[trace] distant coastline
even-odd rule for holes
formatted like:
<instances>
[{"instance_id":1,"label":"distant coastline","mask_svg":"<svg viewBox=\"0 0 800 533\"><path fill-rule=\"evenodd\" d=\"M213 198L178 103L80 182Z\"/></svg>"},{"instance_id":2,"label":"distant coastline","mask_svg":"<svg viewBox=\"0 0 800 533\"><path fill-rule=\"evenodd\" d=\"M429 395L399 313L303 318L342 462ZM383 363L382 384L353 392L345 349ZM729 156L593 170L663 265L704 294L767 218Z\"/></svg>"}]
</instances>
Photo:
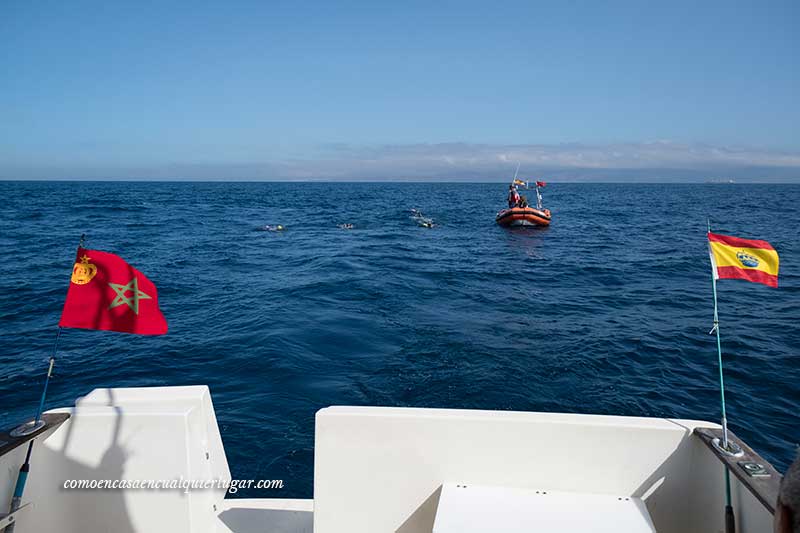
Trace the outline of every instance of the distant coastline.
<instances>
[{"instance_id":1,"label":"distant coastline","mask_svg":"<svg viewBox=\"0 0 800 533\"><path fill-rule=\"evenodd\" d=\"M0 182L11 183L174 183L207 183L232 184L255 183L318 184L326 183L401 184L483 184L506 183L511 179L507 177L475 179L463 179L453 178L431 179L414 178L410 179L392 178L383 179L355 178L342 179L320 178L289 179L237 178L135 178L128 177L118 178L98 178L94 177L80 178L71 177L59 178L14 178L0 177ZM626 185L800 185L800 177L793 179L760 179L745 180L723 179L688 180L666 178L653 180L602 179L603 180L558 178L543 174L533 176L546 178L549 184L558 185L611 185L615 184Z\"/></svg>"}]
</instances>

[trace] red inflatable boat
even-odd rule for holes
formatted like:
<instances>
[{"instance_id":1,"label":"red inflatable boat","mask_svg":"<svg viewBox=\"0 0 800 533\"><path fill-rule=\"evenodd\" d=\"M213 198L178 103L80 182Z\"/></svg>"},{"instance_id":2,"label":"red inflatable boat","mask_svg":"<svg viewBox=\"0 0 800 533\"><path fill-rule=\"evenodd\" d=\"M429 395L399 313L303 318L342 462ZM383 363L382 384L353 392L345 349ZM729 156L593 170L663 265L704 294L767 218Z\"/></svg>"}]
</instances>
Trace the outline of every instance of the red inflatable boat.
<instances>
[{"instance_id":1,"label":"red inflatable boat","mask_svg":"<svg viewBox=\"0 0 800 533\"><path fill-rule=\"evenodd\" d=\"M501 210L496 217L496 222L500 225L505 227L520 226L550 226L551 216L549 209L538 209L530 207L515 207L513 208Z\"/></svg>"},{"instance_id":2,"label":"red inflatable boat","mask_svg":"<svg viewBox=\"0 0 800 533\"><path fill-rule=\"evenodd\" d=\"M551 211L543 208L540 189L547 184L543 181L535 181L536 208L529 206L527 200L524 196L520 196L517 190L518 186L525 189L531 189L528 183L517 179L515 175L514 179L509 187L508 203L514 207L501 210L496 216L496 222L503 227L526 226L549 226L551 221Z\"/></svg>"}]
</instances>

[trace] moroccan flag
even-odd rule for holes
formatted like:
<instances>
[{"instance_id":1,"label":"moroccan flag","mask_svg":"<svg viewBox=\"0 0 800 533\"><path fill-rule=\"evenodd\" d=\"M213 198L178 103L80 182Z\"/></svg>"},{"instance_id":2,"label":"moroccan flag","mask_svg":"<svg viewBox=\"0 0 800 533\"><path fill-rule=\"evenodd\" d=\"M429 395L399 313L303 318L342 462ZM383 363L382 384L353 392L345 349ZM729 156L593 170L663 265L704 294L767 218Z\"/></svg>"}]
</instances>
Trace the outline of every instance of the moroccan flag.
<instances>
[{"instance_id":1,"label":"moroccan flag","mask_svg":"<svg viewBox=\"0 0 800 533\"><path fill-rule=\"evenodd\" d=\"M716 234L708 232L710 256L715 279L743 279L777 288L778 284L779 256L768 242L761 240L751 240Z\"/></svg>"},{"instance_id":2,"label":"moroccan flag","mask_svg":"<svg viewBox=\"0 0 800 533\"><path fill-rule=\"evenodd\" d=\"M116 255L104 252L79 248L59 326L63 327L105 330L148 335L158 335L167 333L167 323L158 306L156 286L140 272Z\"/></svg>"},{"instance_id":3,"label":"moroccan flag","mask_svg":"<svg viewBox=\"0 0 800 533\"><path fill-rule=\"evenodd\" d=\"M546 183L547 182L541 181L536 181L536 185L539 187L545 187Z\"/></svg>"}]
</instances>

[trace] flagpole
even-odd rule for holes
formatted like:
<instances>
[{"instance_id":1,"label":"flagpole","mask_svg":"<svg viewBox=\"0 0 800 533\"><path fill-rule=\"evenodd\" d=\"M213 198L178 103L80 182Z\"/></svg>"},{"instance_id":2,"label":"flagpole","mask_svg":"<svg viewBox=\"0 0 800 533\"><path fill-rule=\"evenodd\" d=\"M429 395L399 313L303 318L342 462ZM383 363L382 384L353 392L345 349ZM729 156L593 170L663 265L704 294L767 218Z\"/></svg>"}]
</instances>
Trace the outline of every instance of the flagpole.
<instances>
[{"instance_id":1,"label":"flagpole","mask_svg":"<svg viewBox=\"0 0 800 533\"><path fill-rule=\"evenodd\" d=\"M47 391L55 361L55 357L62 328L59 326L52 354L49 361L48 371L36 415L35 419L31 422L23 424L11 432L11 436L25 436L30 434L45 426L45 422L41 419ZM9 514L14 512L21 506L21 502L30 468L30 461L32 453L33 443L35 439L31 438L29 442L24 463L20 468L11 503ZM13 533L16 523L14 522L5 527L5 533Z\"/></svg>"},{"instance_id":2,"label":"flagpole","mask_svg":"<svg viewBox=\"0 0 800 533\"><path fill-rule=\"evenodd\" d=\"M34 421L23 424L11 431L11 437L17 437L26 436L31 434L45 426L42 416L48 388L56 358L59 341L63 328L59 326L49 362L48 369L42 393ZM15 512L20 507L30 468L30 461L35 438L31 438L29 442L24 463L19 470L18 476L11 502L9 514ZM16 521L5 527L4 533L13 533L15 529ZM85 235L82 233L79 244L78 249L82 248L84 243Z\"/></svg>"},{"instance_id":3,"label":"flagpole","mask_svg":"<svg viewBox=\"0 0 800 533\"><path fill-rule=\"evenodd\" d=\"M716 448L724 454L730 456L738 456L742 455L741 450L736 444L729 443L728 436L725 397L721 343L719 327L717 291L716 285L717 277L716 267L713 256L710 254L711 258L712 274L712 288L714 304L713 327L710 333L716 333L716 337L718 352L718 361L721 405L722 439L721 444L718 439L714 439L714 444ZM724 465L726 503L725 510L725 529L726 533L735 533L735 518L731 502L730 475L728 468ZM707 219L708 233L711 234L710 219Z\"/></svg>"},{"instance_id":4,"label":"flagpole","mask_svg":"<svg viewBox=\"0 0 800 533\"><path fill-rule=\"evenodd\" d=\"M727 451L729 447L728 442L727 421L724 385L723 368L718 313L718 305L716 285L716 276L712 273L712 288L714 303L714 312L712 332L716 332L716 337L718 352L718 360L721 404L721 421L723 430L722 437L722 447Z\"/></svg>"}]
</instances>

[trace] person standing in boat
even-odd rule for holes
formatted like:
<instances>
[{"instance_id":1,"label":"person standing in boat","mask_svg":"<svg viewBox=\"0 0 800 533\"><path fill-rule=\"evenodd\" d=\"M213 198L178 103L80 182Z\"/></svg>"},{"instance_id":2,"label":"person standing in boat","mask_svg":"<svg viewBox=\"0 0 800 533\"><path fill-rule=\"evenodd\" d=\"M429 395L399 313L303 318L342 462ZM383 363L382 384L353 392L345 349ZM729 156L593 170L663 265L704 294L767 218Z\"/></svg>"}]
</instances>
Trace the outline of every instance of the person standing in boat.
<instances>
[{"instance_id":1,"label":"person standing in boat","mask_svg":"<svg viewBox=\"0 0 800 533\"><path fill-rule=\"evenodd\" d=\"M518 192L514 184L509 185L508 201L508 205L509 209L516 207L519 201L520 201L520 197Z\"/></svg>"}]
</instances>

